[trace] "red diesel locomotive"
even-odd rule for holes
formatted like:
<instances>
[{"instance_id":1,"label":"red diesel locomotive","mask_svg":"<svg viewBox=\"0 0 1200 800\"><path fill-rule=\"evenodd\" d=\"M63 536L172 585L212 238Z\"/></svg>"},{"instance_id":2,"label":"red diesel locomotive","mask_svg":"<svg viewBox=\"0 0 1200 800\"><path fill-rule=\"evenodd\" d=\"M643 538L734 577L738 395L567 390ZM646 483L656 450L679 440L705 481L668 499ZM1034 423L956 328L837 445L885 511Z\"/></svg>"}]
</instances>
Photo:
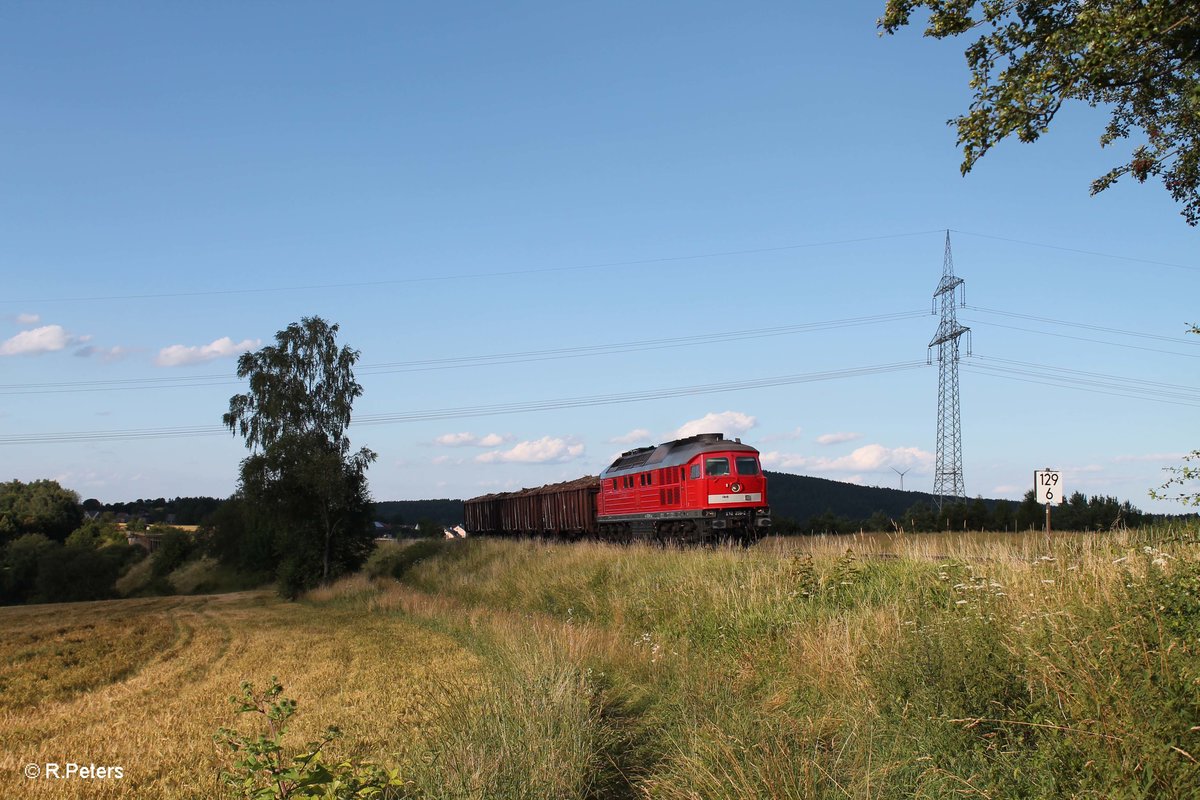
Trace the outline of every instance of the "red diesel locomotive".
<instances>
[{"instance_id":1,"label":"red diesel locomotive","mask_svg":"<svg viewBox=\"0 0 1200 800\"><path fill-rule=\"evenodd\" d=\"M625 452L598 476L509 493L487 495L465 501L466 530L472 534L531 535L556 535L570 537L595 537L616 541L645 540L703 542L727 538L749 542L770 527L770 510L767 504L766 480L755 448L717 433L706 433Z\"/></svg>"}]
</instances>

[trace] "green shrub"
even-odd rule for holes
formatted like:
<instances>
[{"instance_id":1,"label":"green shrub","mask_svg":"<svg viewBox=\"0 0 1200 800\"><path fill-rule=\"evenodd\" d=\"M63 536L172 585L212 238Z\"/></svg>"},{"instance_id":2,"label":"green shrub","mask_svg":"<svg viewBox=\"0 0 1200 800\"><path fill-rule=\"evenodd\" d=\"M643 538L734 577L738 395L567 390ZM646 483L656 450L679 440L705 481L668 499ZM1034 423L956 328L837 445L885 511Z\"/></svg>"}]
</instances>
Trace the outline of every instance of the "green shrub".
<instances>
[{"instance_id":1,"label":"green shrub","mask_svg":"<svg viewBox=\"0 0 1200 800\"><path fill-rule=\"evenodd\" d=\"M44 552L38 561L33 598L38 602L64 602L105 599L113 596L115 582L129 554L123 549L113 547L96 549L91 547L65 546Z\"/></svg>"},{"instance_id":2,"label":"green shrub","mask_svg":"<svg viewBox=\"0 0 1200 800\"><path fill-rule=\"evenodd\" d=\"M324 798L328 800L347 798L379 798L383 800L403 800L419 797L412 783L401 778L398 770L387 770L370 762L327 761L326 747L342 735L336 727L328 727L319 741L309 742L302 752L287 755L283 742L289 722L297 709L296 701L282 696L283 688L276 677L272 677L269 687L257 693L250 682L242 682L240 695L229 698L239 714L255 715L265 730L249 735L222 727L213 738L218 745L228 751L229 765L219 773L219 780L226 792L235 796L257 800L297 798Z\"/></svg>"},{"instance_id":3,"label":"green shrub","mask_svg":"<svg viewBox=\"0 0 1200 800\"><path fill-rule=\"evenodd\" d=\"M173 527L152 531L160 535L158 546L151 555L152 567L152 572L155 578L164 578L184 564L191 555L194 549L194 541L192 536L187 532Z\"/></svg>"},{"instance_id":4,"label":"green shrub","mask_svg":"<svg viewBox=\"0 0 1200 800\"><path fill-rule=\"evenodd\" d=\"M0 603L23 603L33 595L38 571L38 564L42 557L60 546L42 534L35 533L20 536L0 549Z\"/></svg>"}]
</instances>

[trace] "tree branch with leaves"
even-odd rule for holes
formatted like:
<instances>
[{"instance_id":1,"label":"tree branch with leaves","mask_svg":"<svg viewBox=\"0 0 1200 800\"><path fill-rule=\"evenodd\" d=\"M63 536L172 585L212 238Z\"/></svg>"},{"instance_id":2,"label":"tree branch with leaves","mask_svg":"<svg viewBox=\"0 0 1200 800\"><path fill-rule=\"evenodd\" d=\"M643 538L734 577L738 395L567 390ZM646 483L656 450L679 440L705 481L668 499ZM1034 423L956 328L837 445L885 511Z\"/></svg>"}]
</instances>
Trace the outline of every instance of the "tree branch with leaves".
<instances>
[{"instance_id":1,"label":"tree branch with leaves","mask_svg":"<svg viewBox=\"0 0 1200 800\"><path fill-rule=\"evenodd\" d=\"M1190 226L1200 221L1200 3L1175 0L1108 0L1101 2L1065 0L888 0L879 28L889 35L910 24L913 12L921 7L929 11L924 35L939 39L967 34L979 36L965 51L974 96L967 113L949 121L956 126L963 154L962 171L964 175L993 147L1010 136L1031 143L1045 133L1065 102L1076 101L1112 110L1109 121L1098 141L1103 148L1134 139L1129 158L1092 182L1091 194L1103 191L1128 174L1141 183L1152 177L1160 178Z\"/></svg>"}]
</instances>

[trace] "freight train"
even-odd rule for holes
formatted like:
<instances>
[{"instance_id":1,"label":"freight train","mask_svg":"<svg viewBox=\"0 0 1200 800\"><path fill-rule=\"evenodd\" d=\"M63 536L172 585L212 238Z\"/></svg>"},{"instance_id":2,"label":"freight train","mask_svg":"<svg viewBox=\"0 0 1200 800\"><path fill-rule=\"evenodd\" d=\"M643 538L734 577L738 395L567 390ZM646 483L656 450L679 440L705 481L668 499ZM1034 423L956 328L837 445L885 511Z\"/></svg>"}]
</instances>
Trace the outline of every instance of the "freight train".
<instances>
[{"instance_id":1,"label":"freight train","mask_svg":"<svg viewBox=\"0 0 1200 800\"><path fill-rule=\"evenodd\" d=\"M633 449L623 453L599 475L530 489L473 498L464 502L466 529L471 535L539 535L572 538L596 538L613 541L708 542L721 540L752 541L768 531L771 521L766 482L760 463L758 450L736 439L727 441L722 433L704 433L654 446Z\"/></svg>"}]
</instances>

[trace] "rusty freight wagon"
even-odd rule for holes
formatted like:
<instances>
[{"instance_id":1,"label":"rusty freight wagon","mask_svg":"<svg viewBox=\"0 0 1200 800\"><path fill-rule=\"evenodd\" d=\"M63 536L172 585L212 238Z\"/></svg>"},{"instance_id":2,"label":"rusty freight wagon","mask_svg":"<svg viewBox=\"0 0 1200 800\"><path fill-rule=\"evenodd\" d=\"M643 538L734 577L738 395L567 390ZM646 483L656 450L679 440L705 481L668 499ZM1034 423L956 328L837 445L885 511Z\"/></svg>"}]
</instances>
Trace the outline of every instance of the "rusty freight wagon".
<instances>
[{"instance_id":1,"label":"rusty freight wagon","mask_svg":"<svg viewBox=\"0 0 1200 800\"><path fill-rule=\"evenodd\" d=\"M596 496L600 488L599 477L588 476L571 481L512 492L484 495L464 502L465 528L471 534L591 536L596 532Z\"/></svg>"}]
</instances>

